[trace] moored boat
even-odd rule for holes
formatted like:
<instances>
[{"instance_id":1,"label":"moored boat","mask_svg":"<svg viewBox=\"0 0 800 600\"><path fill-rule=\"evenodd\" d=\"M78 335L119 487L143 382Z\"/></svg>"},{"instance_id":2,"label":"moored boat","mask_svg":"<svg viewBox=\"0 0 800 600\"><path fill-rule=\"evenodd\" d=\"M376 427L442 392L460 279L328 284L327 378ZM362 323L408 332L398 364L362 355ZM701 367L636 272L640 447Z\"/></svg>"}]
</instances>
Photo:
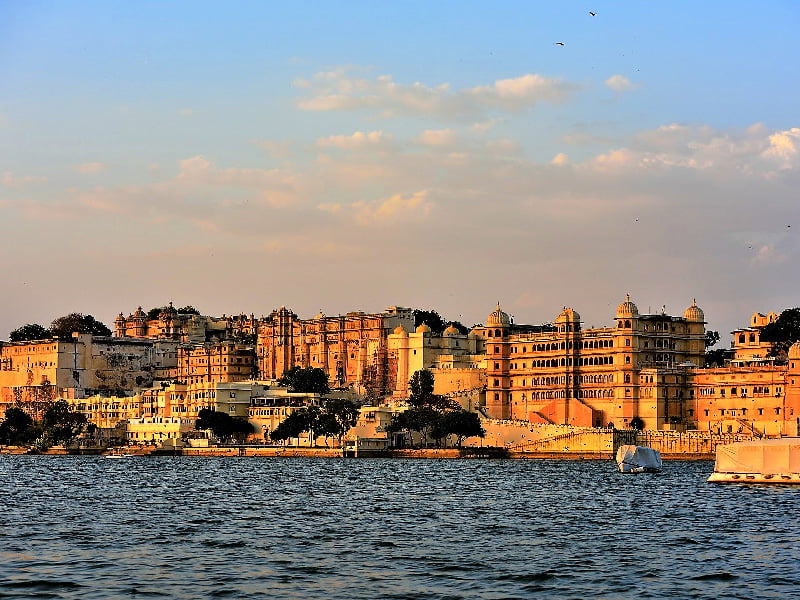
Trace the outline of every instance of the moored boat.
<instances>
[{"instance_id":1,"label":"moored boat","mask_svg":"<svg viewBox=\"0 0 800 600\"><path fill-rule=\"evenodd\" d=\"M708 479L709 482L726 483L800 484L800 437L746 441L717 446L714 471Z\"/></svg>"},{"instance_id":2,"label":"moored boat","mask_svg":"<svg viewBox=\"0 0 800 600\"><path fill-rule=\"evenodd\" d=\"M662 469L662 460L659 452L651 448L642 446L630 445L623 445L618 448L616 455L616 461L620 472L625 473L649 473L660 472Z\"/></svg>"}]
</instances>

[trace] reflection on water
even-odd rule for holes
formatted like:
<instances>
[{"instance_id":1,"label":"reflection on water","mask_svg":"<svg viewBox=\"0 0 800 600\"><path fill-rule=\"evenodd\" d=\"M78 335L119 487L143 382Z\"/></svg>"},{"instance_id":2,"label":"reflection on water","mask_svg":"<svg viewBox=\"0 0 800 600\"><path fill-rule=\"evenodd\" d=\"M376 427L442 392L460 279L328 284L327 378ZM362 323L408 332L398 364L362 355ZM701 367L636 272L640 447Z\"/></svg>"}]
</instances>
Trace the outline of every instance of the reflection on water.
<instances>
[{"instance_id":1,"label":"reflection on water","mask_svg":"<svg viewBox=\"0 0 800 600\"><path fill-rule=\"evenodd\" d=\"M0 598L273 598L504 599L540 597L577 598L790 598L800 590L800 523L796 517L800 488L706 484L712 465L707 462L669 462L661 475L621 475L611 462L245 458L146 457L112 461L97 457L0 456L4 516L0 532Z\"/></svg>"}]
</instances>

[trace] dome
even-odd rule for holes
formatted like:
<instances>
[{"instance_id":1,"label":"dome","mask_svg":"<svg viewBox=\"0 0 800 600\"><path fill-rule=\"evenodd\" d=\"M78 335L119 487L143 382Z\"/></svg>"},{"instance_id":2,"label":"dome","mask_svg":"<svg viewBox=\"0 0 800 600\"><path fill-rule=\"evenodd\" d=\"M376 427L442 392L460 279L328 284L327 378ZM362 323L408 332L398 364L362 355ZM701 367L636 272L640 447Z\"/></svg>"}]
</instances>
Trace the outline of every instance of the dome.
<instances>
[{"instance_id":1,"label":"dome","mask_svg":"<svg viewBox=\"0 0 800 600\"><path fill-rule=\"evenodd\" d=\"M135 312L132 316L134 318L145 318L146 316L141 306L138 306L137 310Z\"/></svg>"},{"instance_id":2,"label":"dome","mask_svg":"<svg viewBox=\"0 0 800 600\"><path fill-rule=\"evenodd\" d=\"M393 330L393 334L398 335L406 336L409 334L408 333L402 324L400 324Z\"/></svg>"},{"instance_id":3,"label":"dome","mask_svg":"<svg viewBox=\"0 0 800 600\"><path fill-rule=\"evenodd\" d=\"M501 310L499 301L497 307L487 318L486 327L502 327L509 326L511 322L509 315Z\"/></svg>"},{"instance_id":4,"label":"dome","mask_svg":"<svg viewBox=\"0 0 800 600\"><path fill-rule=\"evenodd\" d=\"M800 341L797 341L789 347L788 354L788 358L794 360L800 359Z\"/></svg>"},{"instance_id":5,"label":"dome","mask_svg":"<svg viewBox=\"0 0 800 600\"><path fill-rule=\"evenodd\" d=\"M685 310L683 317L688 321L701 322L705 322L704 316L704 312L697 305L694 299L692 305Z\"/></svg>"},{"instance_id":6,"label":"dome","mask_svg":"<svg viewBox=\"0 0 800 600\"><path fill-rule=\"evenodd\" d=\"M637 318L639 315L638 307L634 303L630 301L630 297L629 294L626 294L626 301L617 306L616 318Z\"/></svg>"},{"instance_id":7,"label":"dome","mask_svg":"<svg viewBox=\"0 0 800 600\"><path fill-rule=\"evenodd\" d=\"M120 312L115 320L115 322L124 322L125 320L125 318L122 312Z\"/></svg>"},{"instance_id":8,"label":"dome","mask_svg":"<svg viewBox=\"0 0 800 600\"><path fill-rule=\"evenodd\" d=\"M443 335L446 336L455 336L460 335L460 333L458 329L452 324L451 324L444 330Z\"/></svg>"},{"instance_id":9,"label":"dome","mask_svg":"<svg viewBox=\"0 0 800 600\"><path fill-rule=\"evenodd\" d=\"M555 323L573 323L580 322L580 315L573 309L568 307L564 307L564 308L557 318L556 317Z\"/></svg>"},{"instance_id":10,"label":"dome","mask_svg":"<svg viewBox=\"0 0 800 600\"><path fill-rule=\"evenodd\" d=\"M173 316L177 314L177 311L174 307L172 302L170 301L168 306L163 309L159 316L162 317L169 317Z\"/></svg>"},{"instance_id":11,"label":"dome","mask_svg":"<svg viewBox=\"0 0 800 600\"><path fill-rule=\"evenodd\" d=\"M423 322L423 323L419 325L416 329L416 333L430 333L431 329L427 324Z\"/></svg>"},{"instance_id":12,"label":"dome","mask_svg":"<svg viewBox=\"0 0 800 600\"><path fill-rule=\"evenodd\" d=\"M321 310L314 318L318 320L324 319L325 317L325 315Z\"/></svg>"}]
</instances>

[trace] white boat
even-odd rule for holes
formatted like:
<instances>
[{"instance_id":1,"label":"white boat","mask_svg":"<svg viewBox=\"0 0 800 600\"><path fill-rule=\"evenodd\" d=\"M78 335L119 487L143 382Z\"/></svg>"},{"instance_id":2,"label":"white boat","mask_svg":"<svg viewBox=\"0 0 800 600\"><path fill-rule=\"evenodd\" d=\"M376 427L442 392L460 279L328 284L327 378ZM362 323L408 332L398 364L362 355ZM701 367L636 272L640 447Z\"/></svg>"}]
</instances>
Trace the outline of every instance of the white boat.
<instances>
[{"instance_id":1,"label":"white boat","mask_svg":"<svg viewBox=\"0 0 800 600\"><path fill-rule=\"evenodd\" d=\"M103 456L108 459L116 459L129 458L133 456L133 454L127 453L122 453L120 454L107 454Z\"/></svg>"},{"instance_id":2,"label":"white boat","mask_svg":"<svg viewBox=\"0 0 800 600\"><path fill-rule=\"evenodd\" d=\"M714 471L708 479L709 482L726 483L757 483L800 484L800 438L781 438L738 442L717 446Z\"/></svg>"},{"instance_id":3,"label":"white boat","mask_svg":"<svg viewBox=\"0 0 800 600\"><path fill-rule=\"evenodd\" d=\"M649 473L660 472L662 469L662 460L659 452L651 448L647 447L632 445L623 445L618 448L616 455L616 461L620 472L625 473Z\"/></svg>"}]
</instances>

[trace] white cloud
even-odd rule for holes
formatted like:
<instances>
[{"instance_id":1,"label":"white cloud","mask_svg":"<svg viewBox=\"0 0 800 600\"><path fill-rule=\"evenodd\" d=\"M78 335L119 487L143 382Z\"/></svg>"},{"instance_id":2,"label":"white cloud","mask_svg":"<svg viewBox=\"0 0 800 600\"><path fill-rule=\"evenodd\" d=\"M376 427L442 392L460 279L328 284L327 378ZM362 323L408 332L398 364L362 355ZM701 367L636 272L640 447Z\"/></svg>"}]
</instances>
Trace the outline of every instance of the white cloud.
<instances>
[{"instance_id":1,"label":"white cloud","mask_svg":"<svg viewBox=\"0 0 800 600\"><path fill-rule=\"evenodd\" d=\"M321 138L316 141L317 148L327 148L331 147L335 148L351 150L358 150L368 148L372 149L389 146L392 142L392 136L381 131L373 131L365 133L359 131L349 136L341 135Z\"/></svg>"},{"instance_id":2,"label":"white cloud","mask_svg":"<svg viewBox=\"0 0 800 600\"><path fill-rule=\"evenodd\" d=\"M297 102L300 109L312 111L339 111L368 110L384 117L405 116L433 116L452 120L480 118L495 110L507 111L517 113L531 108L541 102L564 103L580 89L578 85L558 79L545 77L538 74L526 74L516 78L498 80L489 85L453 90L447 82L432 87L418 82L410 84L397 84L390 75L382 75L372 79L351 76L347 68L334 71L317 73L309 80L296 80L295 86L307 92L309 96Z\"/></svg>"},{"instance_id":3,"label":"white cloud","mask_svg":"<svg viewBox=\"0 0 800 600\"><path fill-rule=\"evenodd\" d=\"M800 145L800 128L792 128L792 129L775 133L769 136L769 147L763 151L763 156L770 159L774 159L780 162L782 167L790 168L792 166L797 166L798 152L798 145Z\"/></svg>"},{"instance_id":4,"label":"white cloud","mask_svg":"<svg viewBox=\"0 0 800 600\"><path fill-rule=\"evenodd\" d=\"M426 217L430 214L433 204L428 198L429 194L426 190L421 190L410 195L396 194L391 197L371 202L360 202L353 204L356 214L356 218L359 223L366 225L412 219L415 218Z\"/></svg>"},{"instance_id":5,"label":"white cloud","mask_svg":"<svg viewBox=\"0 0 800 600\"><path fill-rule=\"evenodd\" d=\"M440 130L426 130L417 138L417 142L422 145L435 147L452 146L457 142L458 138L457 132L451 129L442 129Z\"/></svg>"},{"instance_id":6,"label":"white cloud","mask_svg":"<svg viewBox=\"0 0 800 600\"><path fill-rule=\"evenodd\" d=\"M47 181L47 178L35 176L18 176L9 171L3 173L2 177L0 177L0 183L4 186L15 188L37 183L43 183Z\"/></svg>"},{"instance_id":7,"label":"white cloud","mask_svg":"<svg viewBox=\"0 0 800 600\"><path fill-rule=\"evenodd\" d=\"M107 169L107 165L105 163L97 162L87 162L76 166L75 169L78 173L86 175L95 174L101 173Z\"/></svg>"},{"instance_id":8,"label":"white cloud","mask_svg":"<svg viewBox=\"0 0 800 600\"><path fill-rule=\"evenodd\" d=\"M630 90L636 87L629 79L620 74L616 74L605 80L605 85L615 92L620 93Z\"/></svg>"},{"instance_id":9,"label":"white cloud","mask_svg":"<svg viewBox=\"0 0 800 600\"><path fill-rule=\"evenodd\" d=\"M550 164L555 165L564 165L569 164L569 158L567 154L563 153L559 153L551 160Z\"/></svg>"}]
</instances>

